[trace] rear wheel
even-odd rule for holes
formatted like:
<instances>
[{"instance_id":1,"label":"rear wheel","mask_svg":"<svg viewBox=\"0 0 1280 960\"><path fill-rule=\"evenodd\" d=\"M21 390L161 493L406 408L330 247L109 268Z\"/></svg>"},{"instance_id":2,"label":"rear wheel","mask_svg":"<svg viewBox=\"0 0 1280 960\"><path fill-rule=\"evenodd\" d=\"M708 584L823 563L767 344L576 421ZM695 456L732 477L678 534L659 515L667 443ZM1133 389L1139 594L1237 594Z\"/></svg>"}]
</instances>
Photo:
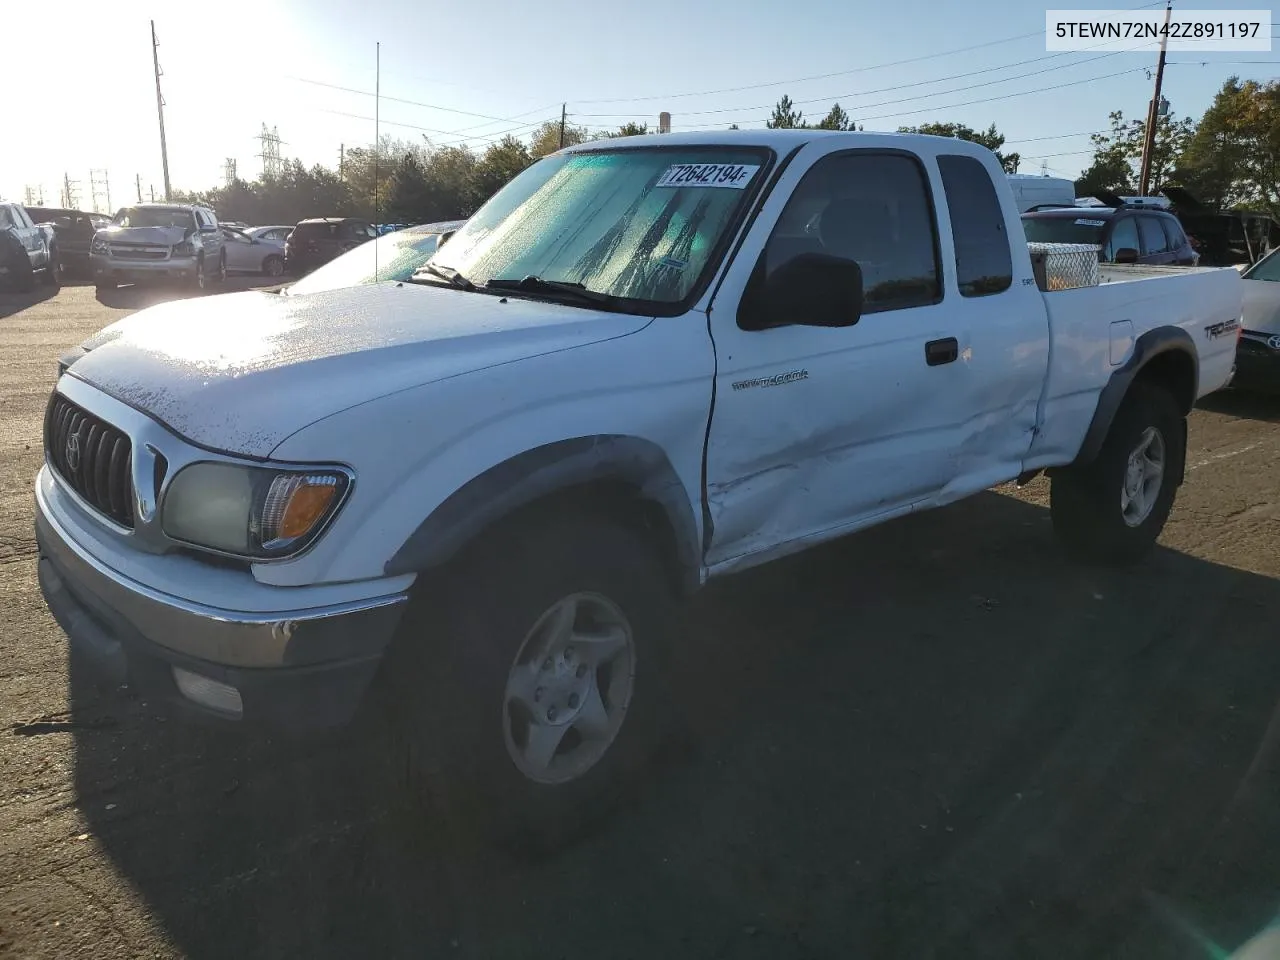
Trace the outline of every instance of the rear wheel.
<instances>
[{"instance_id":1,"label":"rear wheel","mask_svg":"<svg viewBox=\"0 0 1280 960\"><path fill-rule=\"evenodd\" d=\"M389 676L397 688L395 719L409 776L420 794L433 798L457 826L470 826L502 844L524 850L557 849L584 835L620 801L656 745L669 713L662 665L674 625L674 598L655 551L637 533L606 518L547 515L528 519L478 548L415 603L394 651Z\"/></svg>"},{"instance_id":2,"label":"rear wheel","mask_svg":"<svg viewBox=\"0 0 1280 960\"><path fill-rule=\"evenodd\" d=\"M265 258L262 268L262 272L269 277L278 277L282 275L284 271L284 262L282 257L278 255L272 255Z\"/></svg>"},{"instance_id":3,"label":"rear wheel","mask_svg":"<svg viewBox=\"0 0 1280 960\"><path fill-rule=\"evenodd\" d=\"M1134 385L1117 413L1098 457L1088 465L1065 469L1054 476L1051 489L1051 516L1055 532L1071 557L1090 562L1117 565L1134 563L1143 558L1153 547L1171 512L1185 456L1185 422L1176 401L1168 391L1156 385L1140 382Z\"/></svg>"},{"instance_id":4,"label":"rear wheel","mask_svg":"<svg viewBox=\"0 0 1280 960\"><path fill-rule=\"evenodd\" d=\"M205 270L205 263L202 256L197 261L196 270L192 280L192 285L195 290L202 292L206 290L208 285L208 281Z\"/></svg>"},{"instance_id":5,"label":"rear wheel","mask_svg":"<svg viewBox=\"0 0 1280 960\"><path fill-rule=\"evenodd\" d=\"M227 268L225 251L219 257L217 269L212 278L213 283L220 285L225 283L227 276Z\"/></svg>"}]
</instances>

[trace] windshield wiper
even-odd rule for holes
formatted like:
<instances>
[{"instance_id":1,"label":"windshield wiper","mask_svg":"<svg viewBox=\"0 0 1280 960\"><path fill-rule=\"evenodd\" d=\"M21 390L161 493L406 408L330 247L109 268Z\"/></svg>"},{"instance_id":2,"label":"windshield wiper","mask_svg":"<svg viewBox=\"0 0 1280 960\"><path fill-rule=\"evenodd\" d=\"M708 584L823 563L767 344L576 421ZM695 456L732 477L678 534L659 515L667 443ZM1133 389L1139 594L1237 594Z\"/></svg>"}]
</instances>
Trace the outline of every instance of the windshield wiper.
<instances>
[{"instance_id":1,"label":"windshield wiper","mask_svg":"<svg viewBox=\"0 0 1280 960\"><path fill-rule=\"evenodd\" d=\"M474 291L478 289L474 283L466 278L458 271L451 268L442 267L429 262L419 268L418 273L425 272L441 278L447 281L454 287L469 291ZM412 281L417 279L417 273L409 279Z\"/></svg>"},{"instance_id":2,"label":"windshield wiper","mask_svg":"<svg viewBox=\"0 0 1280 960\"><path fill-rule=\"evenodd\" d=\"M518 280L510 278L493 278L485 285L489 289L499 290L507 289L536 294L546 294L554 296L564 296L594 305L616 306L620 298L602 292L590 290L580 283L564 281L546 280L538 276L530 275Z\"/></svg>"}]
</instances>

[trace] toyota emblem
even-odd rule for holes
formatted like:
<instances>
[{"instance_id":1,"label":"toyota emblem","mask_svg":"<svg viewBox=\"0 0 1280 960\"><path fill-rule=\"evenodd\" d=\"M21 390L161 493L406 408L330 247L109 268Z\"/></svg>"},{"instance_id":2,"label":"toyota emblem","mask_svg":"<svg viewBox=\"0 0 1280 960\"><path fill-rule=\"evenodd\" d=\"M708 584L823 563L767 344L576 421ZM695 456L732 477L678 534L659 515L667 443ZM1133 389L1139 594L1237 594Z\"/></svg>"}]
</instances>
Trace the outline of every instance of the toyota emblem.
<instances>
[{"instance_id":1,"label":"toyota emblem","mask_svg":"<svg viewBox=\"0 0 1280 960\"><path fill-rule=\"evenodd\" d=\"M1274 350L1280 350L1280 335L1270 336L1267 342L1268 347Z\"/></svg>"},{"instance_id":2,"label":"toyota emblem","mask_svg":"<svg viewBox=\"0 0 1280 960\"><path fill-rule=\"evenodd\" d=\"M73 472L78 471L80 466L81 454L79 433L76 432L69 435L66 442L65 451L65 456L68 468Z\"/></svg>"}]
</instances>

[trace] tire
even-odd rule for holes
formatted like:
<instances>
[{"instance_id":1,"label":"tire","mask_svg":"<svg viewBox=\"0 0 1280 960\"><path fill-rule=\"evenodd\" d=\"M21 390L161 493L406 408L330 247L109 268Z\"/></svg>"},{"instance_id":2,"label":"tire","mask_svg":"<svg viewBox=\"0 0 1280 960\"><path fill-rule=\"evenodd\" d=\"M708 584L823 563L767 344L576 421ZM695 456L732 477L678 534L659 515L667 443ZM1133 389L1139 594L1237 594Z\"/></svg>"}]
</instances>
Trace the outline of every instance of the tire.
<instances>
[{"instance_id":1,"label":"tire","mask_svg":"<svg viewBox=\"0 0 1280 960\"><path fill-rule=\"evenodd\" d=\"M55 290L60 289L63 281L63 265L59 251L55 247L50 250L50 260L46 268L43 279L45 284Z\"/></svg>"},{"instance_id":2,"label":"tire","mask_svg":"<svg viewBox=\"0 0 1280 960\"><path fill-rule=\"evenodd\" d=\"M283 275L284 271L284 261L282 257L278 255L270 255L263 260L262 273L267 276L275 278Z\"/></svg>"},{"instance_id":3,"label":"tire","mask_svg":"<svg viewBox=\"0 0 1280 960\"><path fill-rule=\"evenodd\" d=\"M217 285L224 285L227 279L227 273L226 256L224 251L220 256L217 270L212 278L212 282Z\"/></svg>"},{"instance_id":4,"label":"tire","mask_svg":"<svg viewBox=\"0 0 1280 960\"><path fill-rule=\"evenodd\" d=\"M664 666L675 621L675 597L655 550L639 534L607 518L557 513L529 517L481 543L415 600L389 660L393 688L394 760L408 775L415 796L437 806L453 827L460 827L513 852L541 854L561 848L587 835L627 796L637 774L655 752L670 718ZM567 645L552 628L568 623L577 639Z\"/></svg>"},{"instance_id":5,"label":"tire","mask_svg":"<svg viewBox=\"0 0 1280 960\"><path fill-rule=\"evenodd\" d=\"M1112 566L1135 564L1153 549L1171 511L1185 460L1185 419L1171 393L1153 384L1135 382L1120 407L1096 459L1088 465L1063 469L1053 477L1051 488L1051 517L1055 533L1072 559Z\"/></svg>"},{"instance_id":6,"label":"tire","mask_svg":"<svg viewBox=\"0 0 1280 960\"><path fill-rule=\"evenodd\" d=\"M197 265L196 272L191 282L194 290L198 292L204 292L208 286L208 280L206 276L203 256L197 260Z\"/></svg>"}]
</instances>

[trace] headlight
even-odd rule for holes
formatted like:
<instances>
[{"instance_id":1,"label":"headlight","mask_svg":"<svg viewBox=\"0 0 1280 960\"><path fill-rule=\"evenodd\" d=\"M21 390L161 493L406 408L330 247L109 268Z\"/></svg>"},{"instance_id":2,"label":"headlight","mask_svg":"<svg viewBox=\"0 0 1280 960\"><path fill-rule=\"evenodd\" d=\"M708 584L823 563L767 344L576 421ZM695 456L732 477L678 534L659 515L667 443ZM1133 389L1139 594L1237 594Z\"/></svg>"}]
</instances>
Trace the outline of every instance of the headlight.
<instances>
[{"instance_id":1,"label":"headlight","mask_svg":"<svg viewBox=\"0 0 1280 960\"><path fill-rule=\"evenodd\" d=\"M106 255L109 251L108 245L105 238L95 236L91 242L91 253Z\"/></svg>"},{"instance_id":2,"label":"headlight","mask_svg":"<svg viewBox=\"0 0 1280 960\"><path fill-rule=\"evenodd\" d=\"M203 461L183 468L172 481L163 502L162 527L168 537L197 546L251 559L273 559L299 553L320 534L341 505L351 484L350 474L340 469L284 470Z\"/></svg>"},{"instance_id":3,"label":"headlight","mask_svg":"<svg viewBox=\"0 0 1280 960\"><path fill-rule=\"evenodd\" d=\"M173 256L190 256L194 255L194 246L190 240L184 240L173 246L172 252Z\"/></svg>"}]
</instances>

